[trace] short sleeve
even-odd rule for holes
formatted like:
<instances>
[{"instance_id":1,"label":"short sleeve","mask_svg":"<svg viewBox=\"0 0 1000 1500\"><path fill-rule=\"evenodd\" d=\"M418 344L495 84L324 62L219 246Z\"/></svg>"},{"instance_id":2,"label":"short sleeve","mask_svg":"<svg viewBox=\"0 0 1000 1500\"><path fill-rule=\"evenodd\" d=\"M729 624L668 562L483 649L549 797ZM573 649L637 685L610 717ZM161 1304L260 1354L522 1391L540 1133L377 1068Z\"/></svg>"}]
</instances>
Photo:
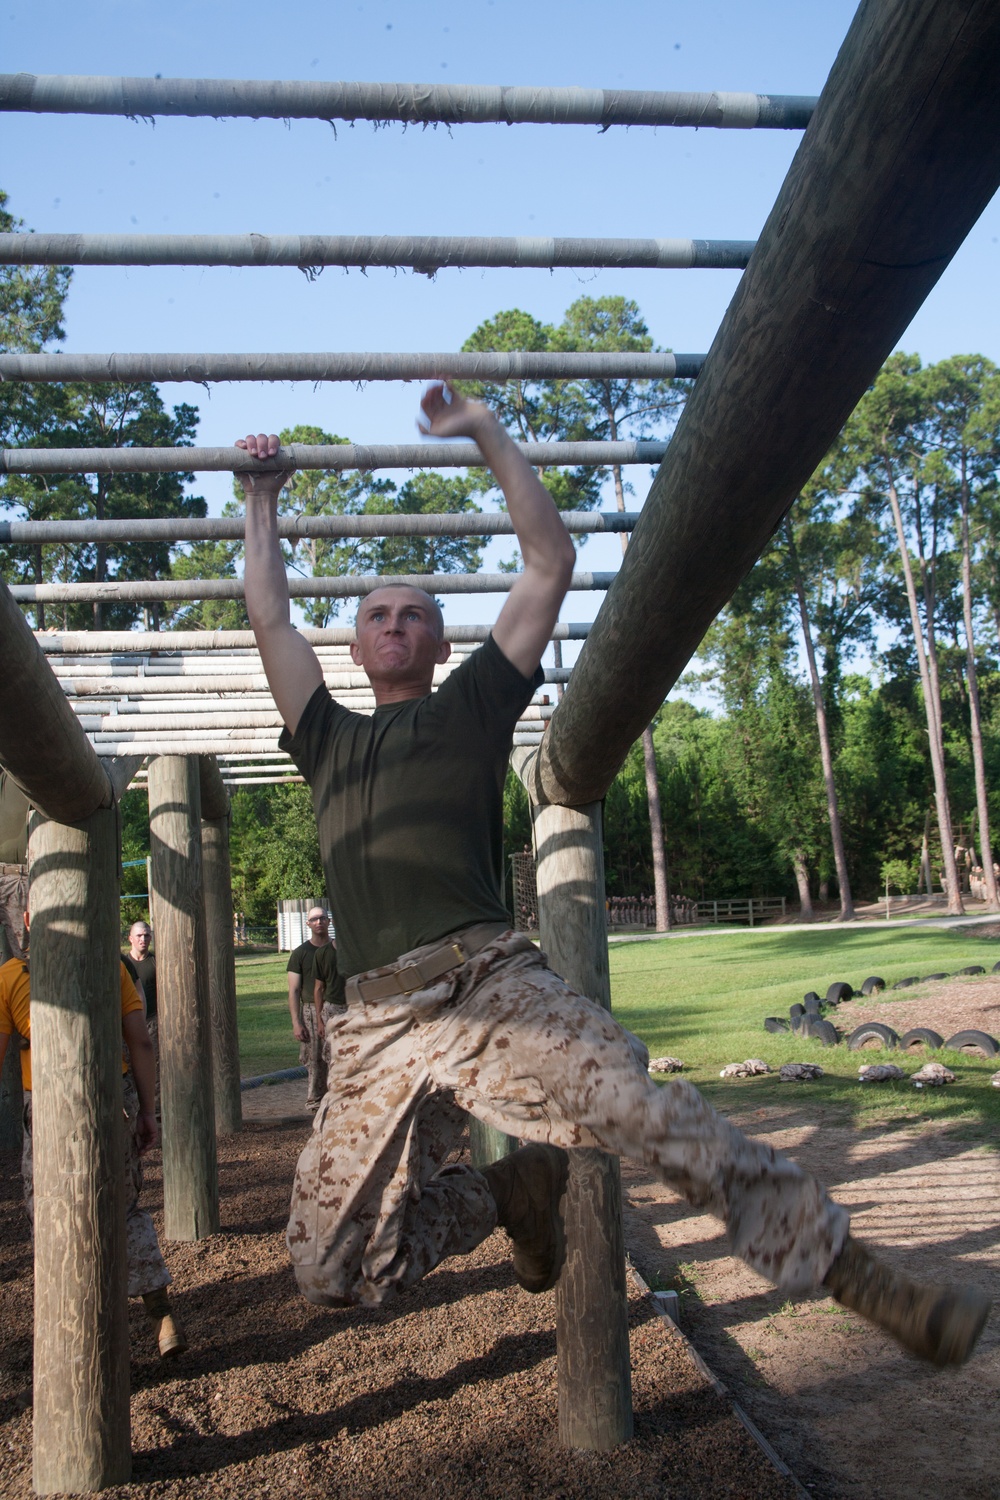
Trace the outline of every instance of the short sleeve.
<instances>
[{"instance_id":1,"label":"short sleeve","mask_svg":"<svg viewBox=\"0 0 1000 1500\"><path fill-rule=\"evenodd\" d=\"M321 683L310 697L294 733L284 725L278 743L279 750L290 755L306 780L311 784L323 754L324 745L339 717L347 715L348 711L335 702L325 684Z\"/></svg>"},{"instance_id":2,"label":"short sleeve","mask_svg":"<svg viewBox=\"0 0 1000 1500\"><path fill-rule=\"evenodd\" d=\"M123 1018L130 1013L137 1011L142 1012L143 1008L142 1002L123 960L120 967L121 1014Z\"/></svg>"},{"instance_id":3,"label":"short sleeve","mask_svg":"<svg viewBox=\"0 0 1000 1500\"><path fill-rule=\"evenodd\" d=\"M303 961L302 948L301 945L292 950L287 965L286 972L297 974L301 976L303 972Z\"/></svg>"}]
</instances>

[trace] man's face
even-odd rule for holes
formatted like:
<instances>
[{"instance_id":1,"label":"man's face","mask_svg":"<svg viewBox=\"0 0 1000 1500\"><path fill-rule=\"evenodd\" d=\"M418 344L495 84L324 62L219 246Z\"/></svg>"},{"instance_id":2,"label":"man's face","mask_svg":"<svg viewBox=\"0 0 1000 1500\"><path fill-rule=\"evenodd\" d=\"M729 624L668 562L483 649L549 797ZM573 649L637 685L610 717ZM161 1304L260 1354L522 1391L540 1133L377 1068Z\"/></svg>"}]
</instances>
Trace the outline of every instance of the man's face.
<instances>
[{"instance_id":1,"label":"man's face","mask_svg":"<svg viewBox=\"0 0 1000 1500\"><path fill-rule=\"evenodd\" d=\"M363 668L371 680L426 683L425 691L429 691L434 666L448 660L451 648L440 634L440 615L434 601L421 590L401 587L377 589L365 599L359 608L356 626L357 640L350 645L352 660Z\"/></svg>"},{"instance_id":2,"label":"man's face","mask_svg":"<svg viewBox=\"0 0 1000 1500\"><path fill-rule=\"evenodd\" d=\"M135 923L130 930L130 944L132 951L136 956L144 957L150 947L152 936L151 929L144 923Z\"/></svg>"},{"instance_id":3,"label":"man's face","mask_svg":"<svg viewBox=\"0 0 1000 1500\"><path fill-rule=\"evenodd\" d=\"M315 944L326 944L329 940L329 915L322 908L314 908L309 911L306 919L310 932L310 940Z\"/></svg>"}]
</instances>

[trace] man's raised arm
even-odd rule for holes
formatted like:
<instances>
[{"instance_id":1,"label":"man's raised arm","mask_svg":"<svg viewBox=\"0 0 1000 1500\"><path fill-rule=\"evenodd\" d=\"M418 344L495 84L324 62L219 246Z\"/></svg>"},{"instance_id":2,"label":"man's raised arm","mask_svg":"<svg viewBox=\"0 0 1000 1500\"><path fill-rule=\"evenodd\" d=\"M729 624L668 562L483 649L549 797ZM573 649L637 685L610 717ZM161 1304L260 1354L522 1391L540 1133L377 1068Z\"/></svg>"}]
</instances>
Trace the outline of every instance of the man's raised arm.
<instances>
[{"instance_id":1,"label":"man's raised arm","mask_svg":"<svg viewBox=\"0 0 1000 1500\"><path fill-rule=\"evenodd\" d=\"M429 388L421 403L425 419L421 429L435 437L464 436L475 440L502 490L523 557L524 571L517 577L491 633L504 655L526 677L532 676L549 641L572 576L575 559L575 547L547 490L490 410L482 404L468 401L447 386L438 383Z\"/></svg>"},{"instance_id":2,"label":"man's raised arm","mask_svg":"<svg viewBox=\"0 0 1000 1500\"><path fill-rule=\"evenodd\" d=\"M246 498L246 538L244 576L247 613L260 651L263 666L276 706L289 730L294 734L308 701L324 678L315 652L291 625L288 586L277 530L277 497L290 475L286 473L247 474L239 474ZM235 444L258 458L272 458L279 452L279 441L276 435L251 435Z\"/></svg>"}]
</instances>

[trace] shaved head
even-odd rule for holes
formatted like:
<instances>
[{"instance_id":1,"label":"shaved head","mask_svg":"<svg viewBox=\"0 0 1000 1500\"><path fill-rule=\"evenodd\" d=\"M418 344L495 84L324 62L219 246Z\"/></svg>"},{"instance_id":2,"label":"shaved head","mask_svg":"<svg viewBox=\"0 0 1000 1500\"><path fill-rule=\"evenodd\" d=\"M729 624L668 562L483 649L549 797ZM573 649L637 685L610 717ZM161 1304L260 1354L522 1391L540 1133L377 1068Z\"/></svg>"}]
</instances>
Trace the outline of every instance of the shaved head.
<instances>
[{"instance_id":1,"label":"shaved head","mask_svg":"<svg viewBox=\"0 0 1000 1500\"><path fill-rule=\"evenodd\" d=\"M373 601L378 601L379 597L391 592L397 594L401 591L410 594L427 609L438 640L444 639L444 625L443 614L437 601L425 590L405 584L390 583L381 585L360 601L356 616L356 627L373 608Z\"/></svg>"}]
</instances>

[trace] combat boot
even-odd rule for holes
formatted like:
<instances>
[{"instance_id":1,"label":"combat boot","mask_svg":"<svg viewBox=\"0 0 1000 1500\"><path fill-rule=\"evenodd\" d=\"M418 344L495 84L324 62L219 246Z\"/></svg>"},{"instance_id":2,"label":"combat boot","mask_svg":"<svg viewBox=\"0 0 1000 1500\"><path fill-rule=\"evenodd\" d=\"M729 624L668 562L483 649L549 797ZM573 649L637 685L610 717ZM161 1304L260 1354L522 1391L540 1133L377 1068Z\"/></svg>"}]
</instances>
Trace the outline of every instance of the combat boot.
<instances>
[{"instance_id":1,"label":"combat boot","mask_svg":"<svg viewBox=\"0 0 1000 1500\"><path fill-rule=\"evenodd\" d=\"M155 1325L155 1332L159 1353L162 1358L173 1358L187 1351L189 1346L181 1324L172 1308L165 1287L143 1295L143 1301L148 1315Z\"/></svg>"},{"instance_id":2,"label":"combat boot","mask_svg":"<svg viewBox=\"0 0 1000 1500\"><path fill-rule=\"evenodd\" d=\"M917 1284L878 1261L862 1244L849 1236L823 1283L837 1301L889 1332L905 1349L938 1365L963 1364L969 1358L989 1314L991 1303L978 1289Z\"/></svg>"},{"instance_id":3,"label":"combat boot","mask_svg":"<svg viewBox=\"0 0 1000 1500\"><path fill-rule=\"evenodd\" d=\"M565 1259L565 1231L561 1207L568 1175L568 1157L565 1151L550 1145L531 1144L481 1170L496 1204L498 1224L506 1230L513 1243L513 1267L519 1284L528 1292L539 1293L550 1289L557 1281Z\"/></svg>"}]
</instances>

